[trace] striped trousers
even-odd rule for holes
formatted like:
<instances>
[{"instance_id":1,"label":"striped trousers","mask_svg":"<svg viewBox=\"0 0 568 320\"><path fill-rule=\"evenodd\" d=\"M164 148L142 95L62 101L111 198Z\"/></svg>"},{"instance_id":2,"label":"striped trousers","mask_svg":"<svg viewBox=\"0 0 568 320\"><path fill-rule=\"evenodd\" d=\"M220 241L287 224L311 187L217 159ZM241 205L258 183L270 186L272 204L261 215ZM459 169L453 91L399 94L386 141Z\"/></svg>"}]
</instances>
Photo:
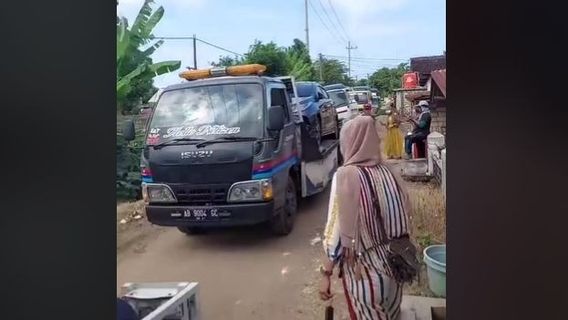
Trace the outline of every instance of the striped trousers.
<instances>
[{"instance_id":1,"label":"striped trousers","mask_svg":"<svg viewBox=\"0 0 568 320\"><path fill-rule=\"evenodd\" d=\"M397 320L400 316L400 307L402 299L402 292L403 286L385 273L386 267L378 249L372 249L361 256L359 261L362 279L356 280L354 268L344 263L342 268L343 276L342 281L351 319L356 320Z\"/></svg>"}]
</instances>

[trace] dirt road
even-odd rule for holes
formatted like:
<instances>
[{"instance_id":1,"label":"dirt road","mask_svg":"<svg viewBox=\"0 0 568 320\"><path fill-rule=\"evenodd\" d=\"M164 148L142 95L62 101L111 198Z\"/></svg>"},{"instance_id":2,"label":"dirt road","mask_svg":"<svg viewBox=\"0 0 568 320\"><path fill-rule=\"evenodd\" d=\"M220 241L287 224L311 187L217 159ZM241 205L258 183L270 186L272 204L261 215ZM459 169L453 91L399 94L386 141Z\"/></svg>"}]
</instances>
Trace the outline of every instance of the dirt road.
<instances>
[{"instance_id":1,"label":"dirt road","mask_svg":"<svg viewBox=\"0 0 568 320\"><path fill-rule=\"evenodd\" d=\"M317 242L324 227L329 189L322 193L303 202L300 209L293 232L285 237L274 237L262 227L245 228L222 230L204 235L188 237L174 228L154 228L139 244L117 254L117 290L124 282L155 281L198 281L201 288L200 294L203 319L310 319L323 318L323 305L317 301L315 289L319 278L317 269L322 253L321 242Z\"/></svg>"}]
</instances>

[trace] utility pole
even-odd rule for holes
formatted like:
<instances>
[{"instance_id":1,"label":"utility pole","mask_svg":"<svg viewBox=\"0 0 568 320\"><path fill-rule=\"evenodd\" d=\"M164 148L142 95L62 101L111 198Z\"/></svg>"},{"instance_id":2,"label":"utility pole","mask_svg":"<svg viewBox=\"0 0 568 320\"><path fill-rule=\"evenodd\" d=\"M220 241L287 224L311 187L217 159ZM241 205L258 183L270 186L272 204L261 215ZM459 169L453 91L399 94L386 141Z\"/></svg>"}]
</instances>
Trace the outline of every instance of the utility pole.
<instances>
[{"instance_id":1,"label":"utility pole","mask_svg":"<svg viewBox=\"0 0 568 320\"><path fill-rule=\"evenodd\" d=\"M194 65L194 69L197 70L197 64L196 47L196 36L197 35L193 34L193 51Z\"/></svg>"},{"instance_id":2,"label":"utility pole","mask_svg":"<svg viewBox=\"0 0 568 320\"><path fill-rule=\"evenodd\" d=\"M351 46L351 42L349 40L348 42L348 46L346 48L348 51L348 77L351 78L351 50L357 49L357 47L355 46Z\"/></svg>"},{"instance_id":3,"label":"utility pole","mask_svg":"<svg viewBox=\"0 0 568 320\"><path fill-rule=\"evenodd\" d=\"M321 53L319 55L319 72L320 82L324 83L323 82L324 80L323 77L323 57Z\"/></svg>"},{"instance_id":4,"label":"utility pole","mask_svg":"<svg viewBox=\"0 0 568 320\"><path fill-rule=\"evenodd\" d=\"M308 17L308 0L305 0L305 23L306 41L306 45L308 53L308 57L309 55L310 49L309 36Z\"/></svg>"}]
</instances>

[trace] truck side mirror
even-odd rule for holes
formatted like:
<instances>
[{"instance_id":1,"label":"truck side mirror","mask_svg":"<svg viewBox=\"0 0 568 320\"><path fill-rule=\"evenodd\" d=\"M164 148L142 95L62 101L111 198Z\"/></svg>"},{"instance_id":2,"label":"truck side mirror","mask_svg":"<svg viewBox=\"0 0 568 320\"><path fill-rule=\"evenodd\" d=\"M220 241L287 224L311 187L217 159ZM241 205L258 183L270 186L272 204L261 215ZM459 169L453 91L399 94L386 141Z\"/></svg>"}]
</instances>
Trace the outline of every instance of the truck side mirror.
<instances>
[{"instance_id":1,"label":"truck side mirror","mask_svg":"<svg viewBox=\"0 0 568 320\"><path fill-rule=\"evenodd\" d=\"M271 106L268 110L268 124L267 129L269 130L278 131L283 129L284 125L284 111L283 106Z\"/></svg>"},{"instance_id":2,"label":"truck side mirror","mask_svg":"<svg viewBox=\"0 0 568 320\"><path fill-rule=\"evenodd\" d=\"M135 125L133 121L132 120L128 120L123 124L122 133L122 134L125 140L128 141L133 141L135 138L135 133L136 135L135 129Z\"/></svg>"}]
</instances>

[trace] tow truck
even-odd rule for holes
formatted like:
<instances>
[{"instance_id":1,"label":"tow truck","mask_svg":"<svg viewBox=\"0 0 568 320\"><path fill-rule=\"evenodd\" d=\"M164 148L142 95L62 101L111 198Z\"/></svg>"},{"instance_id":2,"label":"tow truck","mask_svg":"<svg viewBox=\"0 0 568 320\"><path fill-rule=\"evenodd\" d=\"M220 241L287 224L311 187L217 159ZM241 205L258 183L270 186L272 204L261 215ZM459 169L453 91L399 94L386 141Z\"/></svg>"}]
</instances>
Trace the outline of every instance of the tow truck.
<instances>
[{"instance_id":1,"label":"tow truck","mask_svg":"<svg viewBox=\"0 0 568 320\"><path fill-rule=\"evenodd\" d=\"M210 228L266 223L275 235L287 235L292 231L299 200L323 191L331 181L338 164L338 139L319 139L309 135L300 110L292 100L296 98L293 80L264 76L265 66L256 64L207 69L187 70L179 74L186 82L163 88L146 128L147 135L141 158L142 190L147 219L155 225L176 227L187 235L200 233ZM134 122L128 121L123 129L124 139L133 140L135 136Z\"/></svg>"}]
</instances>

